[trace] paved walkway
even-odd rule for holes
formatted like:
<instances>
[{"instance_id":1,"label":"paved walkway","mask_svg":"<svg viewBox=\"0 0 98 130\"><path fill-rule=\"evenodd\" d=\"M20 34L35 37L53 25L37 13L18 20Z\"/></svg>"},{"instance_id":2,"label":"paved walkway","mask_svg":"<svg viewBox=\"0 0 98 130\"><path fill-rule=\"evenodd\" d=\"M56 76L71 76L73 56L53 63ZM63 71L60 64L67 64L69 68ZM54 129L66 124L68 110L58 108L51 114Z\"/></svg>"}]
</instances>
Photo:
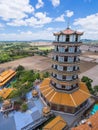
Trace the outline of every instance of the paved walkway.
<instances>
[{"instance_id":1,"label":"paved walkway","mask_svg":"<svg viewBox=\"0 0 98 130\"><path fill-rule=\"evenodd\" d=\"M81 78L84 76L86 76L92 79L93 81L92 85L94 85L92 86L98 85L98 65L96 65L96 66L92 68L87 71L84 72L79 75L80 79Z\"/></svg>"}]
</instances>

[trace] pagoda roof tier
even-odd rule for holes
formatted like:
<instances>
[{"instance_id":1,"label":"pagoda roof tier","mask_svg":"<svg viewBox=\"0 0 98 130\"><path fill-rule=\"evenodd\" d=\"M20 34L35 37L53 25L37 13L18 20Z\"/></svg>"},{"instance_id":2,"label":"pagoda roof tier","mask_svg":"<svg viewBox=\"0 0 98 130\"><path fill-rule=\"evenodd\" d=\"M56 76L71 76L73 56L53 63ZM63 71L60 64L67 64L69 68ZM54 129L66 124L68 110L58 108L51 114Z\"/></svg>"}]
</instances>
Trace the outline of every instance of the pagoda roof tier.
<instances>
[{"instance_id":1,"label":"pagoda roof tier","mask_svg":"<svg viewBox=\"0 0 98 130\"><path fill-rule=\"evenodd\" d=\"M45 99L49 102L53 104L60 105L68 106L73 107L77 107L84 102L91 96L85 84L81 82L79 83L80 85L78 86L80 86L78 90L70 94L62 92L60 92L56 91L53 87L50 86L50 83L51 79L49 78L45 78L47 79L44 79L40 86L40 90Z\"/></svg>"},{"instance_id":2,"label":"pagoda roof tier","mask_svg":"<svg viewBox=\"0 0 98 130\"><path fill-rule=\"evenodd\" d=\"M52 52L52 55L65 56L79 56L81 52L75 52L71 53L67 52L61 53L57 51L53 51L55 52Z\"/></svg>"},{"instance_id":3,"label":"pagoda roof tier","mask_svg":"<svg viewBox=\"0 0 98 130\"><path fill-rule=\"evenodd\" d=\"M72 30L69 28L66 29L59 32L54 33L54 36L59 35L73 35L71 34L83 35L83 32L77 32L79 31Z\"/></svg>"},{"instance_id":4,"label":"pagoda roof tier","mask_svg":"<svg viewBox=\"0 0 98 130\"><path fill-rule=\"evenodd\" d=\"M54 60L52 60L52 63L55 64L63 66L71 66L80 65L80 61L79 61L72 63L65 62L61 62Z\"/></svg>"},{"instance_id":5,"label":"pagoda roof tier","mask_svg":"<svg viewBox=\"0 0 98 130\"><path fill-rule=\"evenodd\" d=\"M54 72L57 74L66 75L71 75L80 73L80 70L70 71L71 72L65 71L67 72L61 71L53 68L49 71Z\"/></svg>"},{"instance_id":6,"label":"pagoda roof tier","mask_svg":"<svg viewBox=\"0 0 98 130\"><path fill-rule=\"evenodd\" d=\"M82 42L59 42L55 41L54 40L53 45L64 46L81 46L82 44Z\"/></svg>"},{"instance_id":7,"label":"pagoda roof tier","mask_svg":"<svg viewBox=\"0 0 98 130\"><path fill-rule=\"evenodd\" d=\"M51 78L55 83L63 85L69 85L67 86L75 84L79 82L79 79L75 79L71 81L67 81L63 80L65 81L57 79L51 76Z\"/></svg>"}]
</instances>

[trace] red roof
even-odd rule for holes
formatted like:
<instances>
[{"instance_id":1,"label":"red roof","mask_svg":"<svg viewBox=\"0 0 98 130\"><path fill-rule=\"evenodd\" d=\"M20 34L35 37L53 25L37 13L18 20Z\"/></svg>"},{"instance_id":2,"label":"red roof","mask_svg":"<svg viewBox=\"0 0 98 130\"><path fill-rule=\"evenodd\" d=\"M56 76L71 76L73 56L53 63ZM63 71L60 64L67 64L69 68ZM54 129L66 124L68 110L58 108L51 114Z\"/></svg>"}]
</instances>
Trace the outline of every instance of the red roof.
<instances>
[{"instance_id":1,"label":"red roof","mask_svg":"<svg viewBox=\"0 0 98 130\"><path fill-rule=\"evenodd\" d=\"M82 35L83 33L84 32L80 32L72 30L70 28L67 28L67 29L53 34L56 35L62 35L60 34L69 35L73 34Z\"/></svg>"},{"instance_id":2,"label":"red roof","mask_svg":"<svg viewBox=\"0 0 98 130\"><path fill-rule=\"evenodd\" d=\"M88 119L87 120L85 123L71 129L72 130L98 130L98 111Z\"/></svg>"}]
</instances>

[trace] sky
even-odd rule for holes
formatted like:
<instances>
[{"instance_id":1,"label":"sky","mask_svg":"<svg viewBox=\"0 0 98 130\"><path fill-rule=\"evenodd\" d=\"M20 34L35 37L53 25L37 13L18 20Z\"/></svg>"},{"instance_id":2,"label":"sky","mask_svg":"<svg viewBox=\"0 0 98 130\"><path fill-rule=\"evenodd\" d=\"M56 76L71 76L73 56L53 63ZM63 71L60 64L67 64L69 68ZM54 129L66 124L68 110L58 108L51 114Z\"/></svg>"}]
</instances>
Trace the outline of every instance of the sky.
<instances>
[{"instance_id":1,"label":"sky","mask_svg":"<svg viewBox=\"0 0 98 130\"><path fill-rule=\"evenodd\" d=\"M54 38L53 33L56 32L66 29L69 22L69 27L74 30L76 30L84 32L84 35L81 37L84 39L91 39L98 40L98 0L0 0L0 41L21 40L27 40L27 41L31 40L42 39L49 40L53 40Z\"/></svg>"}]
</instances>

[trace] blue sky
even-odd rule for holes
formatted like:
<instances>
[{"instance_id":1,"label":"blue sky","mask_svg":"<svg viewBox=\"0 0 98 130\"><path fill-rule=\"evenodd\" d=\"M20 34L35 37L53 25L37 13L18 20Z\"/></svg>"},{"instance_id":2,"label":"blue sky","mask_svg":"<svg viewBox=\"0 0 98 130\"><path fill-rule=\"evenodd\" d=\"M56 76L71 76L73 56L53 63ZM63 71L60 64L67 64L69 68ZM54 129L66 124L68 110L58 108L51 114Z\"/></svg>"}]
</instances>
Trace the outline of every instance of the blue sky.
<instances>
[{"instance_id":1,"label":"blue sky","mask_svg":"<svg viewBox=\"0 0 98 130\"><path fill-rule=\"evenodd\" d=\"M81 38L94 39L98 39L98 0L0 0L0 40L29 40L42 39L46 39L50 40L54 39L53 32L55 32L66 29L68 21L69 18L70 20L70 27L75 30L83 31L84 33L83 37Z\"/></svg>"}]
</instances>

